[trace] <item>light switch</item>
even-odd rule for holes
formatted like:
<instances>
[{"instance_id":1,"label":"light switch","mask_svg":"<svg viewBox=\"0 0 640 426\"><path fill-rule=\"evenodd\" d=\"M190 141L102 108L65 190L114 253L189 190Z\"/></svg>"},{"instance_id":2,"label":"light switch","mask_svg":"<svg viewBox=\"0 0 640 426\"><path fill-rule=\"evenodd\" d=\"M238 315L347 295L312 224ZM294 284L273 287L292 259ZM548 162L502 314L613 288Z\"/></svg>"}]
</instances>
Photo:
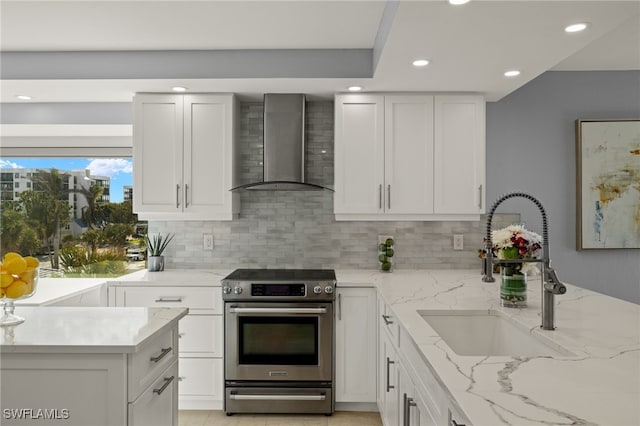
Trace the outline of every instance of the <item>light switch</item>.
<instances>
[{"instance_id":1,"label":"light switch","mask_svg":"<svg viewBox=\"0 0 640 426\"><path fill-rule=\"evenodd\" d=\"M213 235L211 234L203 234L203 249L206 251L212 251L213 249Z\"/></svg>"},{"instance_id":2,"label":"light switch","mask_svg":"<svg viewBox=\"0 0 640 426\"><path fill-rule=\"evenodd\" d=\"M463 238L464 240L463 234L454 234L453 239L453 249L456 250L462 250L464 249L464 245Z\"/></svg>"}]
</instances>

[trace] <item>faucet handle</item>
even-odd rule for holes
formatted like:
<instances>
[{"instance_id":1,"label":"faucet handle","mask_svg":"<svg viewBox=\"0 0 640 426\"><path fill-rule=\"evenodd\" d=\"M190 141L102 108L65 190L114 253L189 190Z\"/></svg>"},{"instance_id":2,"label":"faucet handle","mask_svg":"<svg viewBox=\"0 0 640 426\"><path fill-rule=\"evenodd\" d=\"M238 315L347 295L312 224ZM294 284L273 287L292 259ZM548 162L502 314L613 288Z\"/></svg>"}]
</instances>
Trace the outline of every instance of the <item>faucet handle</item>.
<instances>
[{"instance_id":1,"label":"faucet handle","mask_svg":"<svg viewBox=\"0 0 640 426\"><path fill-rule=\"evenodd\" d=\"M544 266L544 276L545 280L544 289L554 294L560 295L565 294L567 290L565 285L560 281L554 269L548 266Z\"/></svg>"}]
</instances>

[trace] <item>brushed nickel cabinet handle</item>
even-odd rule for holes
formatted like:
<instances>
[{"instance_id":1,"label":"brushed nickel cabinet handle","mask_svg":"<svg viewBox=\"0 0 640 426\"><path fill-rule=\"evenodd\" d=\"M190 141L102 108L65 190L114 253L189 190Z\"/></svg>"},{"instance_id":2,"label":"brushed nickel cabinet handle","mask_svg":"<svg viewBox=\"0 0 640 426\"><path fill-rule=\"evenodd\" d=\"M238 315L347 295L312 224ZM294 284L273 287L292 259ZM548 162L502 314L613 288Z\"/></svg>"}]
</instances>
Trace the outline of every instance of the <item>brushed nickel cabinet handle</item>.
<instances>
[{"instance_id":1,"label":"brushed nickel cabinet handle","mask_svg":"<svg viewBox=\"0 0 640 426\"><path fill-rule=\"evenodd\" d=\"M189 204L188 199L188 188L189 190L188 184L185 184L185 207L188 207Z\"/></svg>"},{"instance_id":2,"label":"brushed nickel cabinet handle","mask_svg":"<svg viewBox=\"0 0 640 426\"><path fill-rule=\"evenodd\" d=\"M381 210L383 208L382 185L381 183L379 186L379 209Z\"/></svg>"},{"instance_id":3,"label":"brushed nickel cabinet handle","mask_svg":"<svg viewBox=\"0 0 640 426\"><path fill-rule=\"evenodd\" d=\"M341 307L341 294L338 294L338 320L340 321L342 320L341 315L342 310Z\"/></svg>"},{"instance_id":4,"label":"brushed nickel cabinet handle","mask_svg":"<svg viewBox=\"0 0 640 426\"><path fill-rule=\"evenodd\" d=\"M387 189L388 194L387 199L388 209L391 209L391 186L389 183Z\"/></svg>"},{"instance_id":5,"label":"brushed nickel cabinet handle","mask_svg":"<svg viewBox=\"0 0 640 426\"><path fill-rule=\"evenodd\" d=\"M479 187L479 201L478 206L481 210L482 206L482 190L483 186L482 183Z\"/></svg>"},{"instance_id":6,"label":"brushed nickel cabinet handle","mask_svg":"<svg viewBox=\"0 0 640 426\"><path fill-rule=\"evenodd\" d=\"M393 321L389 320L390 316L388 315L382 315L383 320L385 321L385 325L388 325L393 324Z\"/></svg>"},{"instance_id":7,"label":"brushed nickel cabinet handle","mask_svg":"<svg viewBox=\"0 0 640 426\"><path fill-rule=\"evenodd\" d=\"M182 297L176 296L178 297L164 297L162 296L155 300L155 303L178 303L182 302Z\"/></svg>"},{"instance_id":8,"label":"brushed nickel cabinet handle","mask_svg":"<svg viewBox=\"0 0 640 426\"><path fill-rule=\"evenodd\" d=\"M180 185L178 184L176 184L176 208L179 208L180 204Z\"/></svg>"},{"instance_id":9,"label":"brushed nickel cabinet handle","mask_svg":"<svg viewBox=\"0 0 640 426\"><path fill-rule=\"evenodd\" d=\"M153 362L157 363L158 362L163 358L170 352L172 351L172 348L170 347L166 348L162 348L161 351L161 352L158 356L149 358L151 362Z\"/></svg>"},{"instance_id":10,"label":"brushed nickel cabinet handle","mask_svg":"<svg viewBox=\"0 0 640 426\"><path fill-rule=\"evenodd\" d=\"M391 385L390 382L390 366L391 364L395 364L394 360L393 362L388 356L386 359L387 363L386 364L386 384L387 382L386 388L386 392L389 392L390 390L395 388L395 386Z\"/></svg>"},{"instance_id":11,"label":"brushed nickel cabinet handle","mask_svg":"<svg viewBox=\"0 0 640 426\"><path fill-rule=\"evenodd\" d=\"M162 394L164 391L175 378L175 376L172 376L168 378L164 378L165 383L158 389L153 389L153 393L155 393L158 395Z\"/></svg>"}]
</instances>

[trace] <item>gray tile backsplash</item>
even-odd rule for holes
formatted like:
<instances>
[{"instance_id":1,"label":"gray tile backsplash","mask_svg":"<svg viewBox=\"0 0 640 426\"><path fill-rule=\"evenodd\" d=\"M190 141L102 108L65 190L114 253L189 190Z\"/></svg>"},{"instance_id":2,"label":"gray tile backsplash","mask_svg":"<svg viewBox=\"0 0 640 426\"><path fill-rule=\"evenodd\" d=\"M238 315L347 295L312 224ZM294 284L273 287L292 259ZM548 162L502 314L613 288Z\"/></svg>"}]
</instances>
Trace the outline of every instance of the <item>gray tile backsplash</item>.
<instances>
[{"instance_id":1,"label":"gray tile backsplash","mask_svg":"<svg viewBox=\"0 0 640 426\"><path fill-rule=\"evenodd\" d=\"M394 235L396 241L394 263L397 269L477 269L480 274L480 264L476 250L481 247L486 222L421 222L335 221L333 215L333 193L329 191L302 192L298 191L243 191L241 195L240 217L233 221L149 221L149 232L175 232L175 237L165 253L166 268L235 268L239 267L300 268L377 268L377 235ZM333 188L333 102L307 102L306 113L307 118L306 181ZM240 169L241 183L260 180L262 175L262 103L241 103L239 141L241 162ZM497 214L494 218L494 227L498 228L520 220L518 214ZM203 234L214 234L214 251L203 251ZM465 249L461 251L453 251L453 234L463 234Z\"/></svg>"}]
</instances>

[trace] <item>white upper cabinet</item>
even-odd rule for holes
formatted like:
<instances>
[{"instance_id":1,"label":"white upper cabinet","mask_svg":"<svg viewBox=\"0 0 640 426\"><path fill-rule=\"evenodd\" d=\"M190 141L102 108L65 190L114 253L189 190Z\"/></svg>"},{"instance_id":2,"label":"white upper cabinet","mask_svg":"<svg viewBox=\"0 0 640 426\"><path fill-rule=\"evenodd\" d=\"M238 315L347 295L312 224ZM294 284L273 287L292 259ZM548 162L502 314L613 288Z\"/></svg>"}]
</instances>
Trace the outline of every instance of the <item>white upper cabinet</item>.
<instances>
[{"instance_id":1,"label":"white upper cabinet","mask_svg":"<svg viewBox=\"0 0 640 426\"><path fill-rule=\"evenodd\" d=\"M439 159L434 164L434 205L435 213L448 214L479 214L484 212L485 206L485 102L481 96L435 96L435 158Z\"/></svg>"},{"instance_id":2,"label":"white upper cabinet","mask_svg":"<svg viewBox=\"0 0 640 426\"><path fill-rule=\"evenodd\" d=\"M413 94L350 94L335 96L335 180L334 211L337 220L476 220L484 210L485 146L484 99L478 96Z\"/></svg>"},{"instance_id":3,"label":"white upper cabinet","mask_svg":"<svg viewBox=\"0 0 640 426\"><path fill-rule=\"evenodd\" d=\"M334 211L336 215L343 214L378 214L383 212L384 156L384 97L377 95L343 95L336 97L335 114L335 160L334 164L335 176Z\"/></svg>"},{"instance_id":4,"label":"white upper cabinet","mask_svg":"<svg viewBox=\"0 0 640 426\"><path fill-rule=\"evenodd\" d=\"M230 94L217 95L209 94L195 95L142 94L134 96L134 124L133 128L134 144L134 210L141 219L178 220L231 220L238 209L237 196L228 190L232 187L233 163L234 115L236 104L234 96Z\"/></svg>"}]
</instances>

